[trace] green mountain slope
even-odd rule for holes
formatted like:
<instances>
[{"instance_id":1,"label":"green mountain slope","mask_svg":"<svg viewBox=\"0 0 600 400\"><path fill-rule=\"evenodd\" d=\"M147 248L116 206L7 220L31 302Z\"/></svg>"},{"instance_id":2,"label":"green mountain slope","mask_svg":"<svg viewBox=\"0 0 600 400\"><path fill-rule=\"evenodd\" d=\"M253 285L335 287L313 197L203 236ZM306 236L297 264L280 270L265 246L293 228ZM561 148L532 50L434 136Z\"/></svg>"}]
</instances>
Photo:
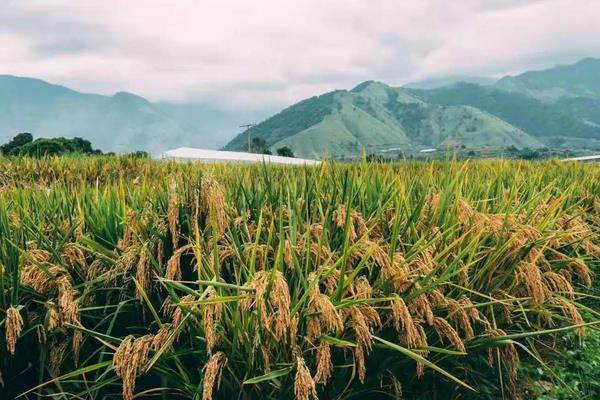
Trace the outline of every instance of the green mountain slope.
<instances>
[{"instance_id":1,"label":"green mountain slope","mask_svg":"<svg viewBox=\"0 0 600 400\"><path fill-rule=\"evenodd\" d=\"M592 122L600 122L600 107L597 107L600 101L578 98L566 98L558 103L546 103L520 93L501 91L493 88L464 83L460 83L448 87L431 90L412 90L415 95L430 103L445 105L468 105L487 112L496 116L530 134L544 140L551 137L585 138L600 139L600 127L585 122L583 118L585 116Z\"/></svg>"},{"instance_id":2,"label":"green mountain slope","mask_svg":"<svg viewBox=\"0 0 600 400\"><path fill-rule=\"evenodd\" d=\"M534 71L526 72L517 76L510 76L503 78L496 83L495 87L502 90L521 93L545 101L554 101L564 96L571 97L585 97L589 98L600 99L600 59L587 58L575 64L571 65L564 65L540 71Z\"/></svg>"},{"instance_id":3,"label":"green mountain slope","mask_svg":"<svg viewBox=\"0 0 600 400\"><path fill-rule=\"evenodd\" d=\"M579 118L582 122L595 127L600 128L600 99L593 99L582 97L563 97L556 102L555 104L557 108L564 110L573 116Z\"/></svg>"},{"instance_id":4,"label":"green mountain slope","mask_svg":"<svg viewBox=\"0 0 600 400\"><path fill-rule=\"evenodd\" d=\"M359 155L364 148L367 152L382 152L397 150L414 153L427 147L464 146L468 148L505 147L509 146L524 147L542 146L540 142L512 125L484 111L465 105L450 106L430 103L420 98L413 91L403 88L394 88L378 82L369 81L361 84L350 91L336 91L300 102L238 136L224 148L230 150L244 150L249 137L263 139L272 150L285 146L291 147L297 155L304 157L351 157Z\"/></svg>"}]
</instances>

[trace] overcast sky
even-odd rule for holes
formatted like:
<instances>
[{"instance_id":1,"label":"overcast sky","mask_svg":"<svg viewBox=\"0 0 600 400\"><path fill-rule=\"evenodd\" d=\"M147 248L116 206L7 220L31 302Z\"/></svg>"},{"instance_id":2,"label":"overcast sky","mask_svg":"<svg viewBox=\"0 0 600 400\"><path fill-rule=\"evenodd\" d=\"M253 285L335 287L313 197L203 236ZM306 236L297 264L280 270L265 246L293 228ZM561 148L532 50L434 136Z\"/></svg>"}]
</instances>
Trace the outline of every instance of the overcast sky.
<instances>
[{"instance_id":1,"label":"overcast sky","mask_svg":"<svg viewBox=\"0 0 600 400\"><path fill-rule=\"evenodd\" d=\"M36 77L83 91L111 94L121 90L133 92L154 100L189 100L255 108L283 105L337 88L350 88L364 80L373 79L396 84L427 78L458 74L495 76L575 61L586 56L600 57L600 0L250 0L0 0L0 73Z\"/></svg>"}]
</instances>

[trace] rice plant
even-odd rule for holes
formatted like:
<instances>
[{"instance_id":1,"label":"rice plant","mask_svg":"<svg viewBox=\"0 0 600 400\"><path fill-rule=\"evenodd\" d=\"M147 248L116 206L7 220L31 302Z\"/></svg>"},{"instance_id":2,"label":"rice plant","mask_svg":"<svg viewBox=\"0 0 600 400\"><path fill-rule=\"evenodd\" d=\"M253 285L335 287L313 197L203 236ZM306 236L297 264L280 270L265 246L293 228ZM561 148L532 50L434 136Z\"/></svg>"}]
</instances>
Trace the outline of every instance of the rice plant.
<instances>
[{"instance_id":1,"label":"rice plant","mask_svg":"<svg viewBox=\"0 0 600 400\"><path fill-rule=\"evenodd\" d=\"M265 165L196 165L111 157L97 158L0 159L0 392L4 398L110 399L159 398L169 399L280 398L312 399L395 398L527 398L527 383L519 375L520 362L534 363L545 370L556 349L554 339L573 331L580 338L599 321L593 288L593 273L600 259L600 169L592 165L496 161L383 164L323 164L317 167L288 167Z\"/></svg>"}]
</instances>

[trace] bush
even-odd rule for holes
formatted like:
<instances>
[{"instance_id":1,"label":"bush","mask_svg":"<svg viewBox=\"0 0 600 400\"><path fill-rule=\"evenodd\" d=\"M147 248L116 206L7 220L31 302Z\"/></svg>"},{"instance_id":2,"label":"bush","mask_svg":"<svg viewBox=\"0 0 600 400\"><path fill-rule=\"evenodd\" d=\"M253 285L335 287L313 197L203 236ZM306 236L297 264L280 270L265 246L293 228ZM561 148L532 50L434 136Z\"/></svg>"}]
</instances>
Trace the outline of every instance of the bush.
<instances>
[{"instance_id":1,"label":"bush","mask_svg":"<svg viewBox=\"0 0 600 400\"><path fill-rule=\"evenodd\" d=\"M277 149L277 153L279 156L288 157L295 157L294 153L293 153L292 149L287 146L285 146Z\"/></svg>"},{"instance_id":2,"label":"bush","mask_svg":"<svg viewBox=\"0 0 600 400\"><path fill-rule=\"evenodd\" d=\"M4 154L6 155L10 154L15 149L32 142L34 137L29 133L19 133L10 141L6 144L0 146L0 154Z\"/></svg>"},{"instance_id":3,"label":"bush","mask_svg":"<svg viewBox=\"0 0 600 400\"><path fill-rule=\"evenodd\" d=\"M529 364L523 369L532 380L533 396L539 400L567 400L600 399L600 333L596 331L590 331L585 339L580 343L576 335L572 334L567 335L560 341L560 345L565 347L558 357L550 366L550 370L542 368L539 364Z\"/></svg>"}]
</instances>

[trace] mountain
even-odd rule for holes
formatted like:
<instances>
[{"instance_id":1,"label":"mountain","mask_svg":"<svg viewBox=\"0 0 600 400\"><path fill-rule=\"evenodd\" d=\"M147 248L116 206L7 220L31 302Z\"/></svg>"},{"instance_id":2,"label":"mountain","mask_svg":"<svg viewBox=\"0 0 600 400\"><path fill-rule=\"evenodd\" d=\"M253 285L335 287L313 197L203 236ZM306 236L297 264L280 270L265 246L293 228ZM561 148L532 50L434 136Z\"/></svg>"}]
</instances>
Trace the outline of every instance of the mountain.
<instances>
[{"instance_id":1,"label":"mountain","mask_svg":"<svg viewBox=\"0 0 600 400\"><path fill-rule=\"evenodd\" d=\"M485 77L474 76L458 75L452 75L454 76L439 77L420 80L403 85L403 87L411 89L436 89L452 85L458 83L470 83L485 86L489 86L496 83L496 79Z\"/></svg>"},{"instance_id":2,"label":"mountain","mask_svg":"<svg viewBox=\"0 0 600 400\"><path fill-rule=\"evenodd\" d=\"M531 71L515 76L508 76L501 79L494 85L498 89L525 94L543 101L555 101L562 97L582 97L596 99L600 99L600 59L590 58L586 58L575 64L571 65L563 65L540 71Z\"/></svg>"},{"instance_id":3,"label":"mountain","mask_svg":"<svg viewBox=\"0 0 600 400\"><path fill-rule=\"evenodd\" d=\"M430 90L412 90L416 96L430 103L449 106L460 105L469 105L496 116L549 145L563 144L576 139L600 141L600 101L591 99L564 97L559 102L553 103L543 102L537 99L518 92L510 92L472 84L460 83L448 87Z\"/></svg>"},{"instance_id":4,"label":"mountain","mask_svg":"<svg viewBox=\"0 0 600 400\"><path fill-rule=\"evenodd\" d=\"M487 112L468 105L442 105L424 101L407 88L394 88L379 82L367 81L349 91L339 90L305 100L286 109L258 125L239 135L226 146L225 150L244 150L249 137L263 139L272 150L285 146L292 148L296 155L303 157L321 157L326 154L334 158L358 156L364 148L368 152L384 152L400 150L407 152L417 152L428 147L465 146L470 148L539 147L541 143L518 128Z\"/></svg>"},{"instance_id":5,"label":"mountain","mask_svg":"<svg viewBox=\"0 0 600 400\"><path fill-rule=\"evenodd\" d=\"M127 152L137 150L143 150L156 154L167 149L186 145L200 147L216 148L225 144L228 139L234 136L239 125L231 113L208 108L200 104L156 104L134 94L123 92L110 96L80 93L62 86L51 84L38 79L24 78L7 75L0 75L0 143L5 143L18 132L32 132L34 136L51 137L63 136L68 137L79 136L91 141L94 146L104 151ZM243 113L239 117L246 117Z\"/></svg>"},{"instance_id":6,"label":"mountain","mask_svg":"<svg viewBox=\"0 0 600 400\"><path fill-rule=\"evenodd\" d=\"M469 82L456 82L461 77L451 77L418 82L398 88L371 81L365 82L350 91L340 90L305 100L292 106L235 138L224 148L234 150L247 149L248 136L263 139L272 151L283 146L289 146L297 154L304 157L350 157L357 156L364 149L370 153L404 152L415 153L425 148L464 147L468 149L503 149L509 146L577 150L600 150L600 59L587 58L577 63L503 78L491 85L489 80L466 77Z\"/></svg>"},{"instance_id":7,"label":"mountain","mask_svg":"<svg viewBox=\"0 0 600 400\"><path fill-rule=\"evenodd\" d=\"M298 156L319 158L327 155L337 158L351 158L360 155L364 149L370 153L399 153L414 154L426 148L464 147L469 150L503 149L509 146L536 148L546 146L551 148L575 150L600 150L600 59L587 58L577 63L505 77L494 83L487 78L453 76L422 81L399 87L392 87L379 82L367 81L350 90L338 90L304 100L273 115L271 111L226 110L203 103L154 103L132 93L120 92L110 96L83 93L35 79L0 74L0 145L20 132L30 132L36 137L82 137L103 151L125 152L143 150L156 154L170 148L185 146L234 150L247 150L248 141L261 138L272 151L288 145ZM237 136L240 126L265 119L261 123Z\"/></svg>"},{"instance_id":8,"label":"mountain","mask_svg":"<svg viewBox=\"0 0 600 400\"><path fill-rule=\"evenodd\" d=\"M582 122L595 127L600 127L600 99L594 99L582 97L562 97L555 103L558 108L565 110L571 114L569 115L579 118Z\"/></svg>"}]
</instances>

